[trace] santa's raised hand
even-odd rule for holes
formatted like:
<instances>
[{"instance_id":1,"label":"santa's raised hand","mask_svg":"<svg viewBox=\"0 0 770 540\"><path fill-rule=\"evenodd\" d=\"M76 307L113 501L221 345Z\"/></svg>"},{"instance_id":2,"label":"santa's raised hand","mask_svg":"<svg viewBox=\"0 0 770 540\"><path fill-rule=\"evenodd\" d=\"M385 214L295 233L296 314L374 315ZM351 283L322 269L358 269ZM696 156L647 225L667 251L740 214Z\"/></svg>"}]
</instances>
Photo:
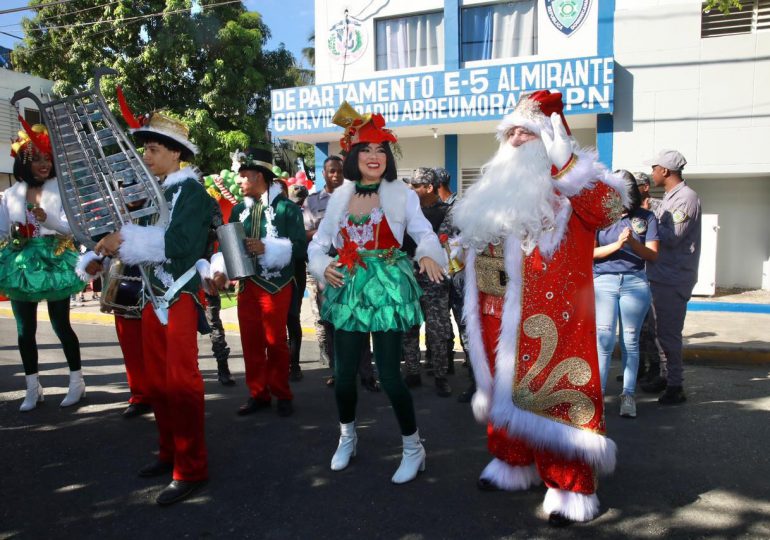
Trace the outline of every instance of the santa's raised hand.
<instances>
[{"instance_id":1,"label":"santa's raised hand","mask_svg":"<svg viewBox=\"0 0 770 540\"><path fill-rule=\"evenodd\" d=\"M562 170L569 161L573 154L574 150L574 143L572 138L568 135L561 117L558 113L552 113L550 117L551 124L553 128L553 136L544 129L541 132L541 136L548 155L552 163L558 170Z\"/></svg>"}]
</instances>

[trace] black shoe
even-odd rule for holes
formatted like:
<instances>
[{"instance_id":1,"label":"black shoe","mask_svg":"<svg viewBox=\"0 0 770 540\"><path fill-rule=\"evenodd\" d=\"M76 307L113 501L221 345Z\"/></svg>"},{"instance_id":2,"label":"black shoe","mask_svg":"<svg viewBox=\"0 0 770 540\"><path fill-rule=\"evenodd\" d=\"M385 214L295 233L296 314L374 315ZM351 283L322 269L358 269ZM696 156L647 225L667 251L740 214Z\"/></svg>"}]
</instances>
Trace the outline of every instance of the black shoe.
<instances>
[{"instance_id":1,"label":"black shoe","mask_svg":"<svg viewBox=\"0 0 770 540\"><path fill-rule=\"evenodd\" d=\"M412 388L422 386L421 375L419 374L409 374L404 377L404 381L407 387Z\"/></svg>"},{"instance_id":2,"label":"black shoe","mask_svg":"<svg viewBox=\"0 0 770 540\"><path fill-rule=\"evenodd\" d=\"M561 528L566 527L573 524L575 521L568 518L557 512L552 512L549 516L548 521L549 525L554 527Z\"/></svg>"},{"instance_id":3,"label":"black shoe","mask_svg":"<svg viewBox=\"0 0 770 540\"><path fill-rule=\"evenodd\" d=\"M361 379L361 384L367 391L374 392L380 392L380 385L378 381L373 377L370 377Z\"/></svg>"},{"instance_id":4,"label":"black shoe","mask_svg":"<svg viewBox=\"0 0 770 540\"><path fill-rule=\"evenodd\" d=\"M294 408L291 400L286 400L279 399L277 402L277 411L278 415L282 417L286 417L291 416L294 412Z\"/></svg>"},{"instance_id":5,"label":"black shoe","mask_svg":"<svg viewBox=\"0 0 770 540\"><path fill-rule=\"evenodd\" d=\"M300 365L290 366L290 373L289 377L290 381L297 382L302 380L304 375L303 374Z\"/></svg>"},{"instance_id":6,"label":"black shoe","mask_svg":"<svg viewBox=\"0 0 770 540\"><path fill-rule=\"evenodd\" d=\"M667 386L666 379L659 376L658 376L640 385L642 390L647 393L659 393L664 390L665 390Z\"/></svg>"},{"instance_id":7,"label":"black shoe","mask_svg":"<svg viewBox=\"0 0 770 540\"><path fill-rule=\"evenodd\" d=\"M240 407L237 412L238 415L243 416L251 414L265 408L269 408L271 403L269 399L267 400L260 400L250 397L245 404Z\"/></svg>"},{"instance_id":8,"label":"black shoe","mask_svg":"<svg viewBox=\"0 0 770 540\"><path fill-rule=\"evenodd\" d=\"M163 506L167 506L183 500L187 498L206 484L206 480L200 481L189 481L173 480L167 487L163 489L156 499L156 504Z\"/></svg>"},{"instance_id":9,"label":"black shoe","mask_svg":"<svg viewBox=\"0 0 770 540\"><path fill-rule=\"evenodd\" d=\"M686 395L684 394L682 386L667 386L664 393L658 398L658 403L662 405L674 405L684 403L686 400Z\"/></svg>"},{"instance_id":10,"label":"black shoe","mask_svg":"<svg viewBox=\"0 0 770 540\"><path fill-rule=\"evenodd\" d=\"M476 391L476 385L471 385L470 387L461 393L458 397L458 402L463 403L470 403Z\"/></svg>"},{"instance_id":11,"label":"black shoe","mask_svg":"<svg viewBox=\"0 0 770 540\"><path fill-rule=\"evenodd\" d=\"M477 481L477 487L480 491L489 492L501 491L502 490L489 479L485 478L479 478Z\"/></svg>"},{"instance_id":12,"label":"black shoe","mask_svg":"<svg viewBox=\"0 0 770 540\"><path fill-rule=\"evenodd\" d=\"M228 367L226 363L218 365L218 381L224 386L234 386L236 383L232 377Z\"/></svg>"},{"instance_id":13,"label":"black shoe","mask_svg":"<svg viewBox=\"0 0 770 540\"><path fill-rule=\"evenodd\" d=\"M138 476L144 478L150 478L159 476L169 474L173 471L173 463L160 461L157 461L145 466L138 471Z\"/></svg>"},{"instance_id":14,"label":"black shoe","mask_svg":"<svg viewBox=\"0 0 770 540\"><path fill-rule=\"evenodd\" d=\"M451 396L452 391L450 385L445 377L438 376L435 379L436 392L439 397L447 397Z\"/></svg>"},{"instance_id":15,"label":"black shoe","mask_svg":"<svg viewBox=\"0 0 770 540\"><path fill-rule=\"evenodd\" d=\"M128 419L150 413L152 409L151 405L144 403L130 403L128 407L122 412L122 416L124 419Z\"/></svg>"}]
</instances>

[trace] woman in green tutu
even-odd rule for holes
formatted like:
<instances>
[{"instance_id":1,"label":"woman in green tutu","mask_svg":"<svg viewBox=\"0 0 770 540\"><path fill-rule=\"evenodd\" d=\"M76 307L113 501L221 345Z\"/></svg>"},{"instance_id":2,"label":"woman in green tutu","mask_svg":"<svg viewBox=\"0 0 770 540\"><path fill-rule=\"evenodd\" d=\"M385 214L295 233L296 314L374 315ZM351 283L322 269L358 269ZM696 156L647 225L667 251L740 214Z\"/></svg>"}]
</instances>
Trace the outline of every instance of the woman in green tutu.
<instances>
[{"instance_id":1,"label":"woman in green tutu","mask_svg":"<svg viewBox=\"0 0 770 540\"><path fill-rule=\"evenodd\" d=\"M335 389L341 432L338 447L331 461L332 471L345 469L356 452L355 410L356 404L356 371L363 342L372 334L374 354L382 385L393 407L402 433L403 458L391 482L399 484L411 481L425 466L425 451L419 439L412 398L400 374L403 332L423 321L419 300L422 293L414 278L411 261L400 249L405 232L409 234L417 245L415 257L421 269L435 282L443 280L446 256L431 226L422 213L417 195L404 183L398 180L395 161L389 144L397 140L392 132L384 128L385 122L381 115L360 115L344 102L332 121L346 130L341 145L347 152L343 165L344 184L335 190L329 201L325 215L309 247L309 270L325 288L321 317L334 325ZM338 252L334 259L329 254L333 248Z\"/></svg>"},{"instance_id":2,"label":"woman in green tutu","mask_svg":"<svg viewBox=\"0 0 770 540\"><path fill-rule=\"evenodd\" d=\"M79 341L70 324L69 317L69 295L82 290L84 283L75 272L78 257L64 213L52 162L51 144L46 128L39 124L31 127L22 119L25 131L19 131L19 138L12 144L13 172L18 182L4 193L0 208L0 291L10 299L18 330L18 344L26 377L27 391L19 410L28 412L43 401L43 390L38 377L38 353L36 341L37 303L46 299L52 327L61 341L70 372L69 391L60 406L65 407L77 403L86 392L82 375Z\"/></svg>"}]
</instances>

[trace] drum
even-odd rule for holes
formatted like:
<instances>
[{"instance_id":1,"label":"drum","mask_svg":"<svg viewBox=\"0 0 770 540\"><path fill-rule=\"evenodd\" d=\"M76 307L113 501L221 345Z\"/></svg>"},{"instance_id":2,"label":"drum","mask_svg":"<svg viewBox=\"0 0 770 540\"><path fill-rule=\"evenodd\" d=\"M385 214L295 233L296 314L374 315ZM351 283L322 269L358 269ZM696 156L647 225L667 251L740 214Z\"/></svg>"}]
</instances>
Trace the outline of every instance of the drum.
<instances>
[{"instance_id":1,"label":"drum","mask_svg":"<svg viewBox=\"0 0 770 540\"><path fill-rule=\"evenodd\" d=\"M118 260L114 260L109 269L103 276L104 281L102 294L100 300L100 311L128 318L141 318L141 313L144 303L142 277L138 266L127 266Z\"/></svg>"},{"instance_id":2,"label":"drum","mask_svg":"<svg viewBox=\"0 0 770 540\"><path fill-rule=\"evenodd\" d=\"M220 250L223 256L229 279L236 280L255 275L256 271L253 257L247 251L245 245L245 240L246 236L242 222L234 222L217 227L217 234Z\"/></svg>"}]
</instances>

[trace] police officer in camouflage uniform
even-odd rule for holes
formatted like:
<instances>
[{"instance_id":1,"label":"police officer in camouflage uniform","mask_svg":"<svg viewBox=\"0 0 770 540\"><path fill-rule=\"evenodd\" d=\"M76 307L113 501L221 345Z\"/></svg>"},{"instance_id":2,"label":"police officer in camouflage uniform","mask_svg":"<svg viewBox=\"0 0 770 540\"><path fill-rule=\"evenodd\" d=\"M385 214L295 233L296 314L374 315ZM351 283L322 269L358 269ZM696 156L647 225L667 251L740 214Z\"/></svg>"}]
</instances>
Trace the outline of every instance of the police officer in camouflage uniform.
<instances>
[{"instance_id":1,"label":"police officer in camouflage uniform","mask_svg":"<svg viewBox=\"0 0 770 540\"><path fill-rule=\"evenodd\" d=\"M437 394L442 397L451 396L451 388L446 377L448 366L448 341L452 331L449 315L449 295L450 283L447 278L438 284L431 281L426 274L421 274L415 265L415 278L425 294L420 299L425 322L427 345L430 350L434 366L435 383ZM418 168L413 173L410 183L420 200L421 208L437 235L446 217L449 207L440 200L438 193L439 182L434 170L430 168ZM419 336L419 325L404 333L403 352L406 371L405 381L408 386L412 387L421 385ZM407 234L404 238L403 248L410 257L414 257L416 245Z\"/></svg>"},{"instance_id":2,"label":"police officer in camouflage uniform","mask_svg":"<svg viewBox=\"0 0 770 540\"><path fill-rule=\"evenodd\" d=\"M701 241L701 205L697 195L682 178L682 171L687 162L682 154L675 150L662 150L658 155L647 163L652 166L652 179L656 187L664 187L665 195L654 211L657 218L660 243L658 259L647 263L647 273L653 297L652 306L655 323L655 330L661 358L661 375L641 386L644 391L654 393L666 389L658 400L661 405L670 405L684 402L686 398L683 388L682 333L689 298L697 281Z\"/></svg>"}]
</instances>

